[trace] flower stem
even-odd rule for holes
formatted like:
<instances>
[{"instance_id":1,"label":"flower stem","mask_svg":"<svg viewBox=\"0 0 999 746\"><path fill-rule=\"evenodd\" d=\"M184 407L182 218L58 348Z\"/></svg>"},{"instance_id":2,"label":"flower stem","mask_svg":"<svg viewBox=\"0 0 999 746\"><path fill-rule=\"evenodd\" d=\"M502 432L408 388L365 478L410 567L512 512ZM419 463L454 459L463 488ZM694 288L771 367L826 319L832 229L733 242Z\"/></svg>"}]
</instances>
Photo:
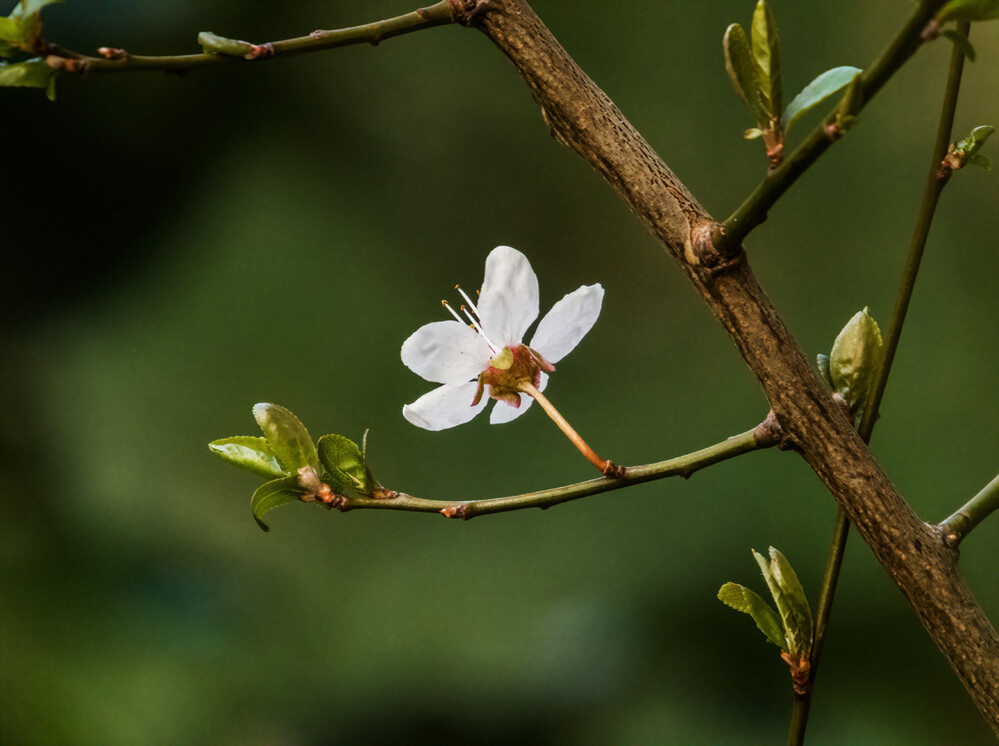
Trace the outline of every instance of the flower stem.
<instances>
[{"instance_id":1,"label":"flower stem","mask_svg":"<svg viewBox=\"0 0 999 746\"><path fill-rule=\"evenodd\" d=\"M949 172L941 172L941 164L949 145L963 70L964 54L956 45L952 51L943 103L927 181L903 274L897 294L885 346L884 356L877 379L864 408L864 415L858 429L860 437L869 444L898 344L938 200L949 177ZM837 514L815 617L815 631L811 657L811 678L809 690L805 696L795 698L788 744L803 744L812 692L850 527L848 520L840 507ZM959 23L956 31L967 37L971 24ZM944 522L953 520L960 512Z\"/></svg>"},{"instance_id":2,"label":"flower stem","mask_svg":"<svg viewBox=\"0 0 999 746\"><path fill-rule=\"evenodd\" d=\"M547 398L532 384L528 382L521 382L520 390L534 399L590 463L594 465L602 474L608 477L624 477L624 467L617 467L612 461L604 459L597 455Z\"/></svg>"}]
</instances>

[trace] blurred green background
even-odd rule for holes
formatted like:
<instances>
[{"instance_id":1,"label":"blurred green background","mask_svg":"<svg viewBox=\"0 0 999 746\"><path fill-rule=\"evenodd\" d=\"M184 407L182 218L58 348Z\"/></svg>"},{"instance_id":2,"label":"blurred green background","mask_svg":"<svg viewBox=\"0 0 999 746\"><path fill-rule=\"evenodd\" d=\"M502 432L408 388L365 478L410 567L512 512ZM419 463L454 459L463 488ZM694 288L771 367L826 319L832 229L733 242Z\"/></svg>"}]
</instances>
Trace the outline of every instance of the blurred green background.
<instances>
[{"instance_id":1,"label":"blurred green background","mask_svg":"<svg viewBox=\"0 0 999 746\"><path fill-rule=\"evenodd\" d=\"M179 76L140 74L60 80L56 104L33 90L4 90L3 304L0 739L4 744L671 744L774 743L783 740L792 699L786 667L748 619L725 608L714 595L728 579L764 590L749 549L781 548L815 599L835 510L833 501L797 456L774 451L751 454L682 480L667 480L558 507L458 522L391 512L332 513L297 504L271 514L269 535L256 529L247 504L258 480L211 457L209 439L256 432L251 404L273 400L296 411L313 433L370 435L371 460L382 483L420 496L457 499L505 495L587 479L592 471L540 411L495 428L484 417L452 431L429 434L404 422L400 408L429 388L399 362L399 345L417 326L443 317L439 302L457 281L475 288L488 250L503 242L526 252L540 277L543 309L581 284L601 282L608 291L599 323L554 377L548 394L595 449L626 465L687 453L754 426L768 407L731 343L663 252L598 176L550 137L529 94L505 59L476 31L446 26L371 46ZM943 40L923 50L863 114L860 125L813 168L747 242L753 265L806 351L826 352L843 323L865 304L886 325L925 178L950 46ZM955 176L943 198L874 442L877 456L922 517L939 521L995 475L999 461L997 178L971 167ZM751 122L724 74L720 41L727 23L750 23L751 0L661 3L536 1L539 14L716 218L729 214L764 174L763 147L740 138ZM810 743L923 744L988 742L991 734L892 583L855 535L849 546L810 725ZM323 2L71 0L45 11L47 38L80 51L108 45L151 54L193 52L201 29L261 42L411 11L401 0ZM912 7L906 1L775 3L789 97L826 67L871 61ZM956 130L999 121L999 28L985 23L972 29L979 60L967 68ZM992 518L964 544L962 566L985 608L999 620L999 519Z\"/></svg>"}]
</instances>

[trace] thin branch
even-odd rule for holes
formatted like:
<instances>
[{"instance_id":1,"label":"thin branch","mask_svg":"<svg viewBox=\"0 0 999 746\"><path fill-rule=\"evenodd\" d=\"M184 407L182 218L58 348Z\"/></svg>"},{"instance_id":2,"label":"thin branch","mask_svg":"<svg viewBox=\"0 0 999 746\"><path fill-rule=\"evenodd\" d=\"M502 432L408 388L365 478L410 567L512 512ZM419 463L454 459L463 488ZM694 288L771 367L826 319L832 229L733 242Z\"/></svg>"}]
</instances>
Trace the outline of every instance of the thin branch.
<instances>
[{"instance_id":1,"label":"thin branch","mask_svg":"<svg viewBox=\"0 0 999 746\"><path fill-rule=\"evenodd\" d=\"M864 413L858 431L864 441L869 444L898 344L939 197L950 176L949 168L942 170L942 162L948 151L964 65L964 53L956 44L952 51L938 129L931 158L929 173L908 255L898 290L885 346L884 357L875 382L864 408ZM816 626L811 656L810 685L805 695L795 697L788 744L803 744L811 699L826 631L849 533L850 523L841 506L837 514L816 612ZM961 23L956 30L967 38L970 28L970 23Z\"/></svg>"},{"instance_id":2,"label":"thin branch","mask_svg":"<svg viewBox=\"0 0 999 746\"><path fill-rule=\"evenodd\" d=\"M544 509L569 501L642 483L673 476L689 477L701 469L746 453L774 446L780 442L781 434L773 418L769 418L751 430L690 454L650 464L626 468L624 477L604 477L570 485L540 491L505 497L467 501L445 501L420 498L384 489L385 498L338 496L328 505L342 511L357 509L379 509L439 513L449 518L468 519L477 516L530 508Z\"/></svg>"},{"instance_id":3,"label":"thin branch","mask_svg":"<svg viewBox=\"0 0 999 746\"><path fill-rule=\"evenodd\" d=\"M51 44L45 44L41 50L48 56L49 64L55 67L61 65L65 71L83 74L142 71L163 71L180 73L232 63L268 59L315 52L345 46L366 43L375 45L388 38L455 22L450 0L443 0L435 4L400 16L358 26L333 30L317 30L306 36L258 44L220 37L213 34L202 34L199 38L206 51L200 54L161 56L133 55L121 49L102 47L98 57L89 56Z\"/></svg>"},{"instance_id":4,"label":"thin branch","mask_svg":"<svg viewBox=\"0 0 999 746\"><path fill-rule=\"evenodd\" d=\"M807 138L779 167L769 174L735 212L715 232L713 239L716 246L723 253L731 253L745 238L751 230L766 220L768 211L790 187L826 150L834 141L826 131L835 120L835 111L816 127ZM904 25L878 57L861 75L863 97L861 108L867 105L884 85L916 51L923 42L922 33L936 12L943 4L945 0L922 0Z\"/></svg>"},{"instance_id":5,"label":"thin branch","mask_svg":"<svg viewBox=\"0 0 999 746\"><path fill-rule=\"evenodd\" d=\"M956 548L966 536L991 513L999 509L999 476L997 476L965 505L956 512L939 524L939 528L943 533L947 542Z\"/></svg>"}]
</instances>

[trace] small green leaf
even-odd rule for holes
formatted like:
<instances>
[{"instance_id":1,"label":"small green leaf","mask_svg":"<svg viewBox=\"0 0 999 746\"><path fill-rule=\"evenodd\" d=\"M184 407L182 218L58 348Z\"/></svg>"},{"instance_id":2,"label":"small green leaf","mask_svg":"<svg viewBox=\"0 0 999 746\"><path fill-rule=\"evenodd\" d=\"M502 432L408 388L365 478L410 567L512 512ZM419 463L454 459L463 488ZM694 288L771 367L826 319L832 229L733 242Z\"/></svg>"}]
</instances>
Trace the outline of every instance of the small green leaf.
<instances>
[{"instance_id":1,"label":"small green leaf","mask_svg":"<svg viewBox=\"0 0 999 746\"><path fill-rule=\"evenodd\" d=\"M963 52L964 55L973 63L976 59L976 53L974 48L970 42L967 36L951 29L945 29L940 31L940 35L947 39Z\"/></svg>"},{"instance_id":2,"label":"small green leaf","mask_svg":"<svg viewBox=\"0 0 999 746\"><path fill-rule=\"evenodd\" d=\"M782 92L780 46L777 28L774 17L766 0L758 0L753 16L752 25L752 54L757 87L762 105L768 117L758 123L765 126L771 120L778 119L782 106Z\"/></svg>"},{"instance_id":3,"label":"small green leaf","mask_svg":"<svg viewBox=\"0 0 999 746\"><path fill-rule=\"evenodd\" d=\"M757 89L753 62L748 41L740 24L731 24L726 30L723 40L723 46L726 70L735 90L750 110L755 122L764 126L767 124L767 114L760 101Z\"/></svg>"},{"instance_id":4,"label":"small green leaf","mask_svg":"<svg viewBox=\"0 0 999 746\"><path fill-rule=\"evenodd\" d=\"M766 637L768 641L776 645L786 652L788 648L781 622L772 608L755 592L741 585L729 582L723 585L719 591L718 598L727 605L736 610L747 614L752 617L757 626Z\"/></svg>"},{"instance_id":5,"label":"small green leaf","mask_svg":"<svg viewBox=\"0 0 999 746\"><path fill-rule=\"evenodd\" d=\"M353 490L362 494L370 494L371 489L362 451L355 442L344 436L335 434L328 434L320 438L318 445L319 458L327 474L327 479L336 492L342 493Z\"/></svg>"},{"instance_id":6,"label":"small green leaf","mask_svg":"<svg viewBox=\"0 0 999 746\"><path fill-rule=\"evenodd\" d=\"M50 66L41 58L34 58L23 62L13 63L0 63L0 87L31 87L45 89L47 97L51 100L55 100L55 79L59 72Z\"/></svg>"},{"instance_id":7,"label":"small green leaf","mask_svg":"<svg viewBox=\"0 0 999 746\"><path fill-rule=\"evenodd\" d=\"M765 135L766 133L761 130L757 128L748 128L744 133L744 139L749 140L756 139Z\"/></svg>"},{"instance_id":8,"label":"small green leaf","mask_svg":"<svg viewBox=\"0 0 999 746\"><path fill-rule=\"evenodd\" d=\"M295 415L284 407L270 403L258 403L253 408L253 414L265 437L267 442L285 473L295 472L299 467L308 465L318 470L319 462L316 447L305 427Z\"/></svg>"},{"instance_id":9,"label":"small green leaf","mask_svg":"<svg viewBox=\"0 0 999 746\"><path fill-rule=\"evenodd\" d=\"M882 361L884 346L879 326L866 308L855 314L837 336L830 354L830 378L834 391L843 396L851 412L855 415L862 414L863 407L874 384Z\"/></svg>"},{"instance_id":10,"label":"small green leaf","mask_svg":"<svg viewBox=\"0 0 999 746\"><path fill-rule=\"evenodd\" d=\"M268 512L281 505L298 500L303 493L298 483L298 474L266 482L255 491L251 499L251 510L256 521L263 531L270 530L261 518Z\"/></svg>"},{"instance_id":11,"label":"small green leaf","mask_svg":"<svg viewBox=\"0 0 999 746\"><path fill-rule=\"evenodd\" d=\"M829 366L829 356L822 354L817 354L817 366L821 380L828 384L831 389L833 386L830 375Z\"/></svg>"},{"instance_id":12,"label":"small green leaf","mask_svg":"<svg viewBox=\"0 0 999 746\"><path fill-rule=\"evenodd\" d=\"M825 71L809 83L790 103L780 119L785 131L789 130L804 114L851 83L861 72L858 68L849 66L841 66Z\"/></svg>"},{"instance_id":13,"label":"small green leaf","mask_svg":"<svg viewBox=\"0 0 999 746\"><path fill-rule=\"evenodd\" d=\"M999 18L999 0L951 0L940 9L936 16L937 21L941 24L952 20L959 21L981 21Z\"/></svg>"},{"instance_id":14,"label":"small green leaf","mask_svg":"<svg viewBox=\"0 0 999 746\"><path fill-rule=\"evenodd\" d=\"M39 13L45 7L52 4L63 2L63 0L21 0L12 12L10 17L22 18Z\"/></svg>"},{"instance_id":15,"label":"small green leaf","mask_svg":"<svg viewBox=\"0 0 999 746\"><path fill-rule=\"evenodd\" d=\"M992 171L992 162L989 157L979 154L972 154L967 157L967 161L968 163L982 168L987 171Z\"/></svg>"},{"instance_id":16,"label":"small green leaf","mask_svg":"<svg viewBox=\"0 0 999 746\"><path fill-rule=\"evenodd\" d=\"M254 436L236 436L230 438L220 439L209 443L210 450L221 458L234 465L264 477L273 478L285 475L274 453L268 444L265 438Z\"/></svg>"},{"instance_id":17,"label":"small green leaf","mask_svg":"<svg viewBox=\"0 0 999 746\"><path fill-rule=\"evenodd\" d=\"M984 144L987 139L995 132L995 127L987 125L975 127L968 136L955 144L953 150L967 156L971 156L976 154Z\"/></svg>"},{"instance_id":18,"label":"small green leaf","mask_svg":"<svg viewBox=\"0 0 999 746\"><path fill-rule=\"evenodd\" d=\"M804 659L810 655L813 632L812 616L807 598L794 570L783 554L774 548L769 548L771 571L780 591L780 596L774 598L784 623L789 651L793 656Z\"/></svg>"},{"instance_id":19,"label":"small green leaf","mask_svg":"<svg viewBox=\"0 0 999 746\"><path fill-rule=\"evenodd\" d=\"M8 58L13 56L20 51L23 36L20 25L16 20L5 17L0 17L0 56Z\"/></svg>"},{"instance_id":20,"label":"small green leaf","mask_svg":"<svg viewBox=\"0 0 999 746\"><path fill-rule=\"evenodd\" d=\"M200 32L198 36L198 41L204 52L210 54L215 54L227 56L244 57L253 51L253 45L248 42L220 36L211 32Z\"/></svg>"}]
</instances>

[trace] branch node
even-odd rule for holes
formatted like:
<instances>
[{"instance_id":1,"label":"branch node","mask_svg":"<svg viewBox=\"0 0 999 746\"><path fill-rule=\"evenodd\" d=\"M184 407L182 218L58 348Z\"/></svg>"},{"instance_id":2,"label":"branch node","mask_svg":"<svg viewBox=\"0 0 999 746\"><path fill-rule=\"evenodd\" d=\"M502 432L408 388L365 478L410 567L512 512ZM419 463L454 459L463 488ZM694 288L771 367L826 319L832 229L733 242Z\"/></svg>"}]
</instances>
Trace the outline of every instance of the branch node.
<instances>
[{"instance_id":1,"label":"branch node","mask_svg":"<svg viewBox=\"0 0 999 746\"><path fill-rule=\"evenodd\" d=\"M690 245L685 248L684 257L689 264L702 268L713 274L724 271L739 262L743 253L743 247L738 243L734 244L725 240L724 235L724 226L714 221L706 220L697 220L693 226L691 232Z\"/></svg>"},{"instance_id":2,"label":"branch node","mask_svg":"<svg viewBox=\"0 0 999 746\"><path fill-rule=\"evenodd\" d=\"M249 50L244 56L244 59L249 60L253 60L263 58L268 58L274 56L276 52L273 43L268 42L261 45L251 44Z\"/></svg>"},{"instance_id":3,"label":"branch node","mask_svg":"<svg viewBox=\"0 0 999 746\"><path fill-rule=\"evenodd\" d=\"M445 507L439 511L445 518L454 519L466 520L471 517L469 514L467 503L462 503L457 505Z\"/></svg>"},{"instance_id":4,"label":"branch node","mask_svg":"<svg viewBox=\"0 0 999 746\"><path fill-rule=\"evenodd\" d=\"M616 465L610 460L606 460L602 470L603 475L609 478L620 479L625 477L626 473L626 467Z\"/></svg>"},{"instance_id":5,"label":"branch node","mask_svg":"<svg viewBox=\"0 0 999 746\"><path fill-rule=\"evenodd\" d=\"M477 24L482 15L494 9L492 4L492 0L448 0L451 7L452 18L462 26L471 27Z\"/></svg>"},{"instance_id":6,"label":"branch node","mask_svg":"<svg viewBox=\"0 0 999 746\"><path fill-rule=\"evenodd\" d=\"M786 435L773 410L771 409L766 417L753 431L754 442L761 447L769 447L776 446L783 451L786 447L785 443Z\"/></svg>"},{"instance_id":7,"label":"branch node","mask_svg":"<svg viewBox=\"0 0 999 746\"><path fill-rule=\"evenodd\" d=\"M112 60L122 60L127 59L131 56L125 49L121 48L108 47L99 47L97 51L102 58Z\"/></svg>"}]
</instances>

